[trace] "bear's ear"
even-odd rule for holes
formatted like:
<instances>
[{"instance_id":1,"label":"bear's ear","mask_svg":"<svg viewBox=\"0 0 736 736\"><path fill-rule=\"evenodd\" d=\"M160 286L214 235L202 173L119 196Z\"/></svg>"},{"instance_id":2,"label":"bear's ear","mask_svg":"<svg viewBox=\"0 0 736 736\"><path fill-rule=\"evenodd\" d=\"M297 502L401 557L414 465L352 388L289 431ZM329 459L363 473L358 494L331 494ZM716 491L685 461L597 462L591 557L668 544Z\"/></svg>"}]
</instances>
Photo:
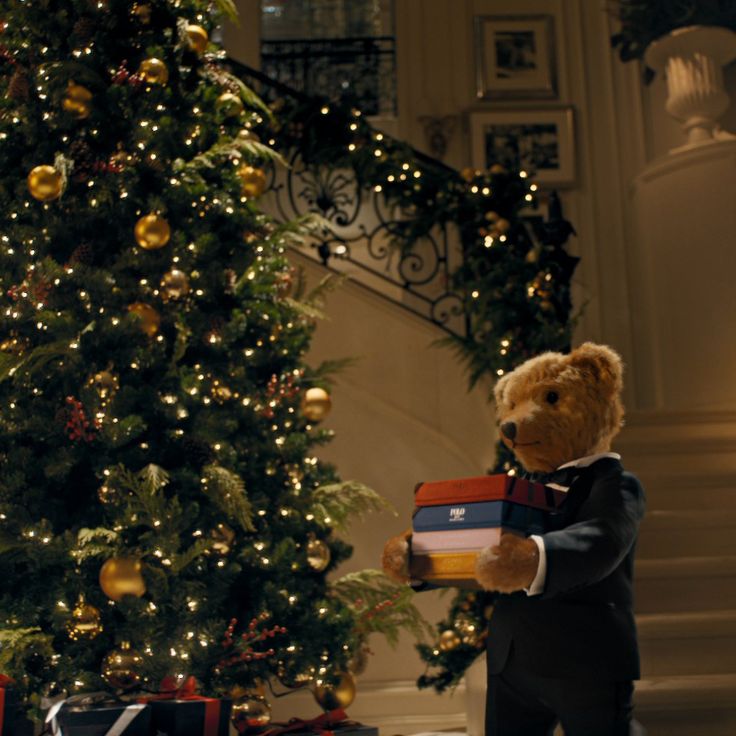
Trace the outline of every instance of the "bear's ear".
<instances>
[{"instance_id":1,"label":"bear's ear","mask_svg":"<svg viewBox=\"0 0 736 736\"><path fill-rule=\"evenodd\" d=\"M619 355L608 346L587 342L572 351L568 357L569 364L594 380L607 395L614 395L620 392L623 386L623 364Z\"/></svg>"},{"instance_id":2,"label":"bear's ear","mask_svg":"<svg viewBox=\"0 0 736 736\"><path fill-rule=\"evenodd\" d=\"M493 389L495 402L497 407L503 403L505 390L511 373L507 373L496 382Z\"/></svg>"}]
</instances>

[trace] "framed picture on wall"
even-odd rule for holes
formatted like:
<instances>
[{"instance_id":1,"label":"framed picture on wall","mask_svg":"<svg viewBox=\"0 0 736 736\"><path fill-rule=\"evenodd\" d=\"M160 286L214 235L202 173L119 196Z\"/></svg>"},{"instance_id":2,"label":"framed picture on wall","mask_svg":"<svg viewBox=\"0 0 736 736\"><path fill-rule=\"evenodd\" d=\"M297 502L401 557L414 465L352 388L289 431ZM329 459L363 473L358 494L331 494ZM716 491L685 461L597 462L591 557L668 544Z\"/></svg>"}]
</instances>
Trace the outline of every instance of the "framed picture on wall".
<instances>
[{"instance_id":1,"label":"framed picture on wall","mask_svg":"<svg viewBox=\"0 0 736 736\"><path fill-rule=\"evenodd\" d=\"M572 107L532 109L526 108L470 112L469 120L472 165L477 168L484 169L498 163L510 169L528 172L540 185L567 186L574 184L576 175L574 116Z\"/></svg>"},{"instance_id":2,"label":"framed picture on wall","mask_svg":"<svg viewBox=\"0 0 736 736\"><path fill-rule=\"evenodd\" d=\"M552 99L557 97L556 61L554 39L554 20L552 15L513 15L507 16L490 15L475 17L475 36L477 95L479 99L502 99L543 98Z\"/></svg>"}]
</instances>

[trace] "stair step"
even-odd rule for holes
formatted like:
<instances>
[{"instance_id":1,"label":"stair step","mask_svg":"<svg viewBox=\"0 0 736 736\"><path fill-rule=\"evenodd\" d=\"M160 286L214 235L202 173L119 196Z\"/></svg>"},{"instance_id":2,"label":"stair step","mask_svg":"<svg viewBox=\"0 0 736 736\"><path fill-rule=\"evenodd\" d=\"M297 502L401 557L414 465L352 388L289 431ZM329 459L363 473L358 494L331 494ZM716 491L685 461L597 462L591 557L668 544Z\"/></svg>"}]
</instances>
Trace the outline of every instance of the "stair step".
<instances>
[{"instance_id":1,"label":"stair step","mask_svg":"<svg viewBox=\"0 0 736 736\"><path fill-rule=\"evenodd\" d=\"M736 674L731 673L679 676L655 677L644 679L637 683L635 697L635 712L637 720L646 728L647 736L724 736L732 736L736 731Z\"/></svg>"},{"instance_id":2,"label":"stair step","mask_svg":"<svg viewBox=\"0 0 736 736\"><path fill-rule=\"evenodd\" d=\"M687 611L736 609L736 555L642 559L637 560L634 581L636 611L643 614Z\"/></svg>"},{"instance_id":3,"label":"stair step","mask_svg":"<svg viewBox=\"0 0 736 736\"><path fill-rule=\"evenodd\" d=\"M736 671L736 610L716 610L708 611L646 614L637 616L637 621L643 676L648 677L671 675L722 674Z\"/></svg>"},{"instance_id":4,"label":"stair step","mask_svg":"<svg viewBox=\"0 0 736 736\"><path fill-rule=\"evenodd\" d=\"M736 511L729 509L699 509L652 510L648 512L642 522L637 550L640 556L646 558L657 558L674 556L687 556L728 555L734 548L732 539L736 536Z\"/></svg>"},{"instance_id":5,"label":"stair step","mask_svg":"<svg viewBox=\"0 0 736 736\"><path fill-rule=\"evenodd\" d=\"M721 474L664 476L641 473L637 474L645 489L648 509L684 509L688 508L707 509L733 509L736 505L736 475L729 473Z\"/></svg>"}]
</instances>

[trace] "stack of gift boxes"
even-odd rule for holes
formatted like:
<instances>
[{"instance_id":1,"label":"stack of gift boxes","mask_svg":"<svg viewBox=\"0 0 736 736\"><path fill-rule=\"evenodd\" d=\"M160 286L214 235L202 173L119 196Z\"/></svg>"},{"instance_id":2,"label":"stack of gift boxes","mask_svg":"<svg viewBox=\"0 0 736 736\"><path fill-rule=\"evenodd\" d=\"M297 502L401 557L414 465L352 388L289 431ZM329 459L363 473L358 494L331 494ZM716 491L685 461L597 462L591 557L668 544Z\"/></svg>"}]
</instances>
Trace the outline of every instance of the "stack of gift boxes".
<instances>
[{"instance_id":1,"label":"stack of gift boxes","mask_svg":"<svg viewBox=\"0 0 736 736\"><path fill-rule=\"evenodd\" d=\"M524 536L546 532L566 494L541 484L506 474L494 475L419 484L415 491L415 508L412 525L410 573L413 580L439 586L478 588L475 578L475 564L478 554L483 548L498 544L502 534L512 533Z\"/></svg>"}]
</instances>

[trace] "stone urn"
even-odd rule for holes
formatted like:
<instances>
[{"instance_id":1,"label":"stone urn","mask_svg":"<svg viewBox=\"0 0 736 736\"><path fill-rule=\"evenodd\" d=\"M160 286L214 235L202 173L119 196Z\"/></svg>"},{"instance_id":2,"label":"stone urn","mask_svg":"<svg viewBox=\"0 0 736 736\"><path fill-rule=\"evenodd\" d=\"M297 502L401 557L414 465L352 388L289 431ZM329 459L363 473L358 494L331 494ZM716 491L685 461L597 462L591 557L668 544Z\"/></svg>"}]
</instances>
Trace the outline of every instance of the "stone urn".
<instances>
[{"instance_id":1,"label":"stone urn","mask_svg":"<svg viewBox=\"0 0 736 736\"><path fill-rule=\"evenodd\" d=\"M724 87L722 68L736 57L736 33L726 28L717 26L692 26L677 29L656 40L646 50L644 60L649 67L665 74L668 94L666 109L672 116L681 121L687 137L687 147L713 142L718 120L728 107L730 100Z\"/></svg>"}]
</instances>

